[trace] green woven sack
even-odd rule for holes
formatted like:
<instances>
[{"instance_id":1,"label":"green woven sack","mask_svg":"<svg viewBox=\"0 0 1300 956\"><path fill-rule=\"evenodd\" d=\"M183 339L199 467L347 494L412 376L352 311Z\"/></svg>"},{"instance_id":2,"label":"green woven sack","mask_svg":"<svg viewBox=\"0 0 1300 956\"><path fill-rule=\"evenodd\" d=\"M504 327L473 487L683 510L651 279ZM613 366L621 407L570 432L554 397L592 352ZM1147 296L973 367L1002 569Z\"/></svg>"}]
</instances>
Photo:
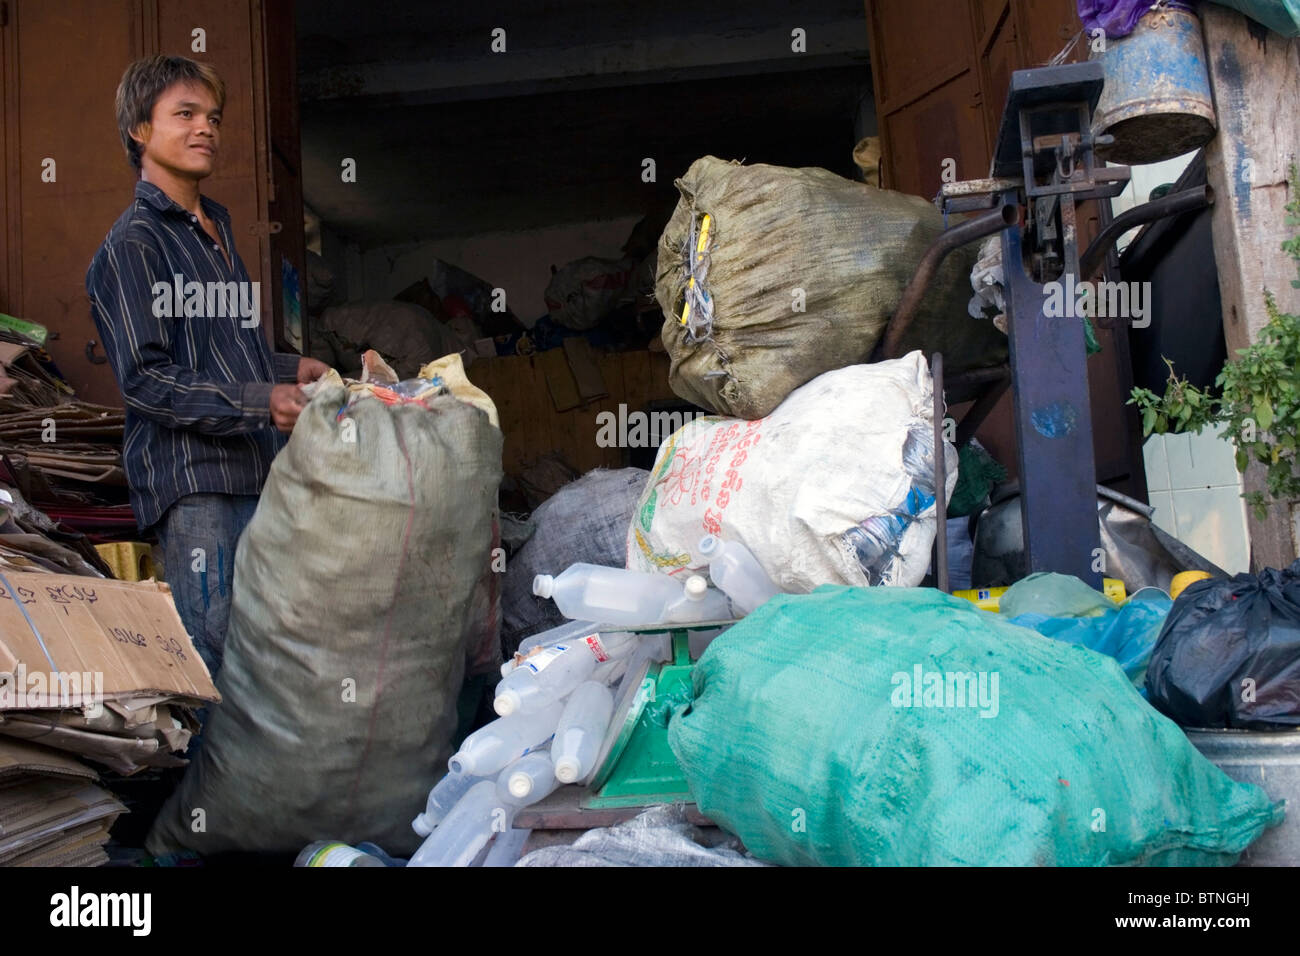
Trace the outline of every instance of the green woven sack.
<instances>
[{"instance_id":1,"label":"green woven sack","mask_svg":"<svg viewBox=\"0 0 1300 956\"><path fill-rule=\"evenodd\" d=\"M701 811L733 833L759 858L788 865L1226 865L1284 813L1259 787L1234 782L1199 754L1175 725L1144 702L1114 660L1007 623L963 600L928 589L827 587L808 595L775 597L713 642L694 670L693 700L675 705L668 738Z\"/></svg>"}]
</instances>

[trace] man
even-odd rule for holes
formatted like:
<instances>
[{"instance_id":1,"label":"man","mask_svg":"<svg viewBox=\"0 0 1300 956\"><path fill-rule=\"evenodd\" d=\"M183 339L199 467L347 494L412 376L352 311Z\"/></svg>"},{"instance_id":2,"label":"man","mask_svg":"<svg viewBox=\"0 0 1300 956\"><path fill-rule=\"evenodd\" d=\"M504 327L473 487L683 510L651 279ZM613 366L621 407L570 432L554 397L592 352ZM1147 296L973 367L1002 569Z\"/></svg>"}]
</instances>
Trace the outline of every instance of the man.
<instances>
[{"instance_id":1,"label":"man","mask_svg":"<svg viewBox=\"0 0 1300 956\"><path fill-rule=\"evenodd\" d=\"M87 285L93 316L125 401L124 465L139 528L156 531L164 553L165 572L182 620L214 678L220 667L229 612L236 542L252 515L271 462L307 401L298 386L316 380L328 367L316 359L271 353L257 320L259 295L235 249L231 221L224 207L200 194L200 182L212 173L219 148L225 85L212 67L179 57L153 56L129 65L116 92L116 119L129 162L138 172L134 201L112 227L88 270Z\"/></svg>"}]
</instances>

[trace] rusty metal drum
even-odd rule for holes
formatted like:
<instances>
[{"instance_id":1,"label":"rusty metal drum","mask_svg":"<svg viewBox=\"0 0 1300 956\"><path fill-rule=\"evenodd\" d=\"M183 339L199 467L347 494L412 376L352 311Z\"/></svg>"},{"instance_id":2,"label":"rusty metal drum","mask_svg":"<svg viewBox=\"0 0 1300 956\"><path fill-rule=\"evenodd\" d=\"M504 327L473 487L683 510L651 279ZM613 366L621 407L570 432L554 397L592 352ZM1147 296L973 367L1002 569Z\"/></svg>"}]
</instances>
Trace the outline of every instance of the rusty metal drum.
<instances>
[{"instance_id":1,"label":"rusty metal drum","mask_svg":"<svg viewBox=\"0 0 1300 956\"><path fill-rule=\"evenodd\" d=\"M1199 148L1214 136L1216 124L1200 22L1196 13L1180 4L1161 4L1141 17L1131 35L1106 41L1104 52L1093 52L1091 58L1102 62L1106 82L1094 115L1092 133L1112 135L1115 140L1113 146L1098 148L1099 155L1112 162L1134 165L1163 161Z\"/></svg>"}]
</instances>

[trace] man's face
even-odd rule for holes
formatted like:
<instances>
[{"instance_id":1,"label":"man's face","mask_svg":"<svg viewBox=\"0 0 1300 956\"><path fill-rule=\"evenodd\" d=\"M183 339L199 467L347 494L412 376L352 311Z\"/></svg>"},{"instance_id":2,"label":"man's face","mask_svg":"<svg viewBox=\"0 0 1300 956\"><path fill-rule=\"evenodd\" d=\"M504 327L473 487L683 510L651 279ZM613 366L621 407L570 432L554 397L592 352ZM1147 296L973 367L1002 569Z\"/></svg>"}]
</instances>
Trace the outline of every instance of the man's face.
<instances>
[{"instance_id":1,"label":"man's face","mask_svg":"<svg viewBox=\"0 0 1300 956\"><path fill-rule=\"evenodd\" d=\"M155 102L150 124L138 130L134 137L142 144L142 163L152 163L177 175L198 180L211 175L219 147L221 113L209 89L201 83L183 82L170 85Z\"/></svg>"}]
</instances>

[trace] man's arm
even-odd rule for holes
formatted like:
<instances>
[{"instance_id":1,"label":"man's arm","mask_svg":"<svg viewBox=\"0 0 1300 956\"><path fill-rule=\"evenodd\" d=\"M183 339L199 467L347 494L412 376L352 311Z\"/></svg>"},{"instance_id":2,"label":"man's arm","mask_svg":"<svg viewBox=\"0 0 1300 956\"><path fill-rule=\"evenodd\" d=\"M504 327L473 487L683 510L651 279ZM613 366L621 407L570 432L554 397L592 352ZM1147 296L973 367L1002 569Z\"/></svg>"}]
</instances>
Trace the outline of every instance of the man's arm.
<instances>
[{"instance_id":1,"label":"man's arm","mask_svg":"<svg viewBox=\"0 0 1300 956\"><path fill-rule=\"evenodd\" d=\"M274 370L278 382L291 384L304 385L315 381L322 375L329 370L329 366L317 359L293 353L273 353Z\"/></svg>"},{"instance_id":2,"label":"man's arm","mask_svg":"<svg viewBox=\"0 0 1300 956\"><path fill-rule=\"evenodd\" d=\"M89 293L95 306L95 321L127 406L145 418L173 428L187 428L219 436L252 432L270 425L272 382L227 383L210 381L193 370L176 364L171 355L173 319L153 315L153 285L159 281L167 282L158 252L146 243L128 239L106 249L106 262Z\"/></svg>"},{"instance_id":3,"label":"man's arm","mask_svg":"<svg viewBox=\"0 0 1300 956\"><path fill-rule=\"evenodd\" d=\"M299 364L302 356L291 353L283 353L275 352L273 356L273 366L277 383L284 383L297 384Z\"/></svg>"}]
</instances>

